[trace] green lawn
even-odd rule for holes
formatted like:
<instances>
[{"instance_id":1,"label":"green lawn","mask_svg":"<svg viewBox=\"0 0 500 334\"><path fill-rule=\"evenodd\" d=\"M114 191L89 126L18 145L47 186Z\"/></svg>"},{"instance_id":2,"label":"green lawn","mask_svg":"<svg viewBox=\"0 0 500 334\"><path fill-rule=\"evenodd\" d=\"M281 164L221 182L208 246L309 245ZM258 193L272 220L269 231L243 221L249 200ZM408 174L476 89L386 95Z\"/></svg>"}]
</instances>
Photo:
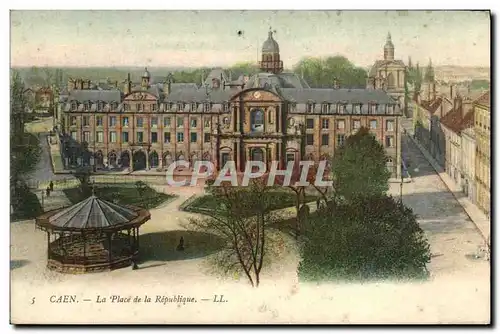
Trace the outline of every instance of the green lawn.
<instances>
[{"instance_id":1,"label":"green lawn","mask_svg":"<svg viewBox=\"0 0 500 334\"><path fill-rule=\"evenodd\" d=\"M264 193L272 198L271 203L271 210L275 210L295 206L296 197L294 193L290 191L286 190L281 190ZM195 198L185 209L186 211L203 213L205 211L213 210L220 204L217 200L217 198L211 195L206 195ZM313 195L306 195L306 202L316 201L318 197Z\"/></svg>"},{"instance_id":2,"label":"green lawn","mask_svg":"<svg viewBox=\"0 0 500 334\"><path fill-rule=\"evenodd\" d=\"M175 197L175 195L166 194L157 192L153 189L147 186L144 189L143 194L140 193L134 183L125 183L121 184L95 184L95 192L96 196L104 200L124 205L133 205L150 209L158 206L166 201ZM62 190L73 204L80 202L86 197L82 195L79 187L77 188L71 188Z\"/></svg>"}]
</instances>

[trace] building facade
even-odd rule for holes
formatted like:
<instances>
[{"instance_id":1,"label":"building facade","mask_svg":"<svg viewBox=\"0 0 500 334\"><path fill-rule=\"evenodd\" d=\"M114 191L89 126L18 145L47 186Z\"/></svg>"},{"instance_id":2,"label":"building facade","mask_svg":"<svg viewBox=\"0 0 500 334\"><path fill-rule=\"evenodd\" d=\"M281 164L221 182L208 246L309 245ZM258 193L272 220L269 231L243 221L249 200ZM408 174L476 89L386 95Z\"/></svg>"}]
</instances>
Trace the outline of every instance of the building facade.
<instances>
[{"instance_id":1,"label":"building facade","mask_svg":"<svg viewBox=\"0 0 500 334\"><path fill-rule=\"evenodd\" d=\"M489 90L473 103L474 113L474 130L476 138L475 174L476 184L477 189L476 194L476 203L489 217L490 213L490 168L491 164L490 155L490 94Z\"/></svg>"},{"instance_id":2,"label":"building facade","mask_svg":"<svg viewBox=\"0 0 500 334\"><path fill-rule=\"evenodd\" d=\"M363 126L369 128L386 149L388 167L393 177L399 177L401 172L401 145L400 118L402 114L399 103L382 89L351 89L345 88L317 89L311 88L295 74L283 72L283 63L280 59L279 46L269 31L268 39L263 43L260 65L262 72L250 77L233 81L220 69L213 69L199 88L197 84L175 84L169 76L157 84L146 69L140 83L135 86L128 77L123 91L78 89L70 90L61 105L64 115L64 128L69 141L67 153L69 164L88 164L92 155L97 168L118 168L163 170L176 160L186 160L192 163L198 160L210 160L219 168L230 160L235 161L237 169L242 170L248 160L258 160L267 163L276 159L283 167L288 160L321 160L333 156L336 148L344 143L346 137ZM90 152L90 156L82 154L81 150Z\"/></svg>"},{"instance_id":3,"label":"building facade","mask_svg":"<svg viewBox=\"0 0 500 334\"><path fill-rule=\"evenodd\" d=\"M463 191L472 203L476 203L476 191L475 168L476 143L474 129L474 114L472 110L468 114L463 124L463 129L461 133L461 144L462 154L461 154L463 181Z\"/></svg>"}]
</instances>

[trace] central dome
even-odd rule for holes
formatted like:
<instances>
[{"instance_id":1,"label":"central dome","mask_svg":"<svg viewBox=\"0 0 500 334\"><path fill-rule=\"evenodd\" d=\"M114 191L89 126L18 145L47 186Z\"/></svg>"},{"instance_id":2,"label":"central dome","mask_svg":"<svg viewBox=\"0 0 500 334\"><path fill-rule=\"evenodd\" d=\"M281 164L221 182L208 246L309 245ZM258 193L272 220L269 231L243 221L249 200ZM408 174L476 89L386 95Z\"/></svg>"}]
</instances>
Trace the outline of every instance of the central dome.
<instances>
[{"instance_id":1,"label":"central dome","mask_svg":"<svg viewBox=\"0 0 500 334\"><path fill-rule=\"evenodd\" d=\"M278 43L274 40L272 31L269 31L268 35L268 39L263 43L262 50L263 53L279 53L279 47Z\"/></svg>"}]
</instances>

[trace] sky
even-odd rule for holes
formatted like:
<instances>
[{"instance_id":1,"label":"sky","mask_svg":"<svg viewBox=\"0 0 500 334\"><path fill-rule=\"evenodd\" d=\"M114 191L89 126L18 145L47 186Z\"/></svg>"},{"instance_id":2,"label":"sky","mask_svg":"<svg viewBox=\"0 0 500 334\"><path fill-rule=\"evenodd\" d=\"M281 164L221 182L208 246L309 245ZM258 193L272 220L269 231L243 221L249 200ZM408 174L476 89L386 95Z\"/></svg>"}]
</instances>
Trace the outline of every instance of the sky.
<instances>
[{"instance_id":1,"label":"sky","mask_svg":"<svg viewBox=\"0 0 500 334\"><path fill-rule=\"evenodd\" d=\"M171 67L226 66L241 62L256 62L270 27L275 31L274 36L280 47L280 54L286 68L290 68L304 57L323 57L342 54L357 65L367 67L383 57L383 46L390 31L395 49L395 58L407 62L409 56L416 62L426 65L431 57L433 65L490 66L490 19L489 12L448 11L210 11L11 11L11 66L104 66L109 67L132 66Z\"/></svg>"}]
</instances>

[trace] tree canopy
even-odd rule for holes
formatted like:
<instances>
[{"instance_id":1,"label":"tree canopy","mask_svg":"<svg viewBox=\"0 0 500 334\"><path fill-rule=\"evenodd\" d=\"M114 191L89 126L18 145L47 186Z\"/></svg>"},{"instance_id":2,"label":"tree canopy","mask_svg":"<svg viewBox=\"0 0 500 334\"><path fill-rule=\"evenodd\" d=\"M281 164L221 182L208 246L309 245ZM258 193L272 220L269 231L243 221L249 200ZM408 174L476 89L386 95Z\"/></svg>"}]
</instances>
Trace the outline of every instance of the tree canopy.
<instances>
[{"instance_id":1,"label":"tree canopy","mask_svg":"<svg viewBox=\"0 0 500 334\"><path fill-rule=\"evenodd\" d=\"M354 88L364 88L366 85L366 81L367 73L365 69L356 66L345 57L343 56L332 56L334 57L320 58L310 57L302 59L299 63L294 66L293 71L298 75L303 77L311 87L318 88L331 88L334 84L334 80L336 79L341 87Z\"/></svg>"},{"instance_id":2,"label":"tree canopy","mask_svg":"<svg viewBox=\"0 0 500 334\"><path fill-rule=\"evenodd\" d=\"M393 279L402 279L425 278L427 274L426 265L430 260L430 253L429 244L412 211L394 198L384 194L357 197L354 201L321 208L315 215L311 216L305 230L304 241L301 246L301 261L299 265L299 279L306 281L354 281Z\"/></svg>"},{"instance_id":3,"label":"tree canopy","mask_svg":"<svg viewBox=\"0 0 500 334\"><path fill-rule=\"evenodd\" d=\"M369 131L367 128L363 127L356 133L347 137L344 145L338 148L335 152L332 163L332 170L333 186L337 195L349 200L361 194L370 194L377 195L386 193L388 190L388 182L390 174L386 166L387 160L384 148Z\"/></svg>"}]
</instances>

